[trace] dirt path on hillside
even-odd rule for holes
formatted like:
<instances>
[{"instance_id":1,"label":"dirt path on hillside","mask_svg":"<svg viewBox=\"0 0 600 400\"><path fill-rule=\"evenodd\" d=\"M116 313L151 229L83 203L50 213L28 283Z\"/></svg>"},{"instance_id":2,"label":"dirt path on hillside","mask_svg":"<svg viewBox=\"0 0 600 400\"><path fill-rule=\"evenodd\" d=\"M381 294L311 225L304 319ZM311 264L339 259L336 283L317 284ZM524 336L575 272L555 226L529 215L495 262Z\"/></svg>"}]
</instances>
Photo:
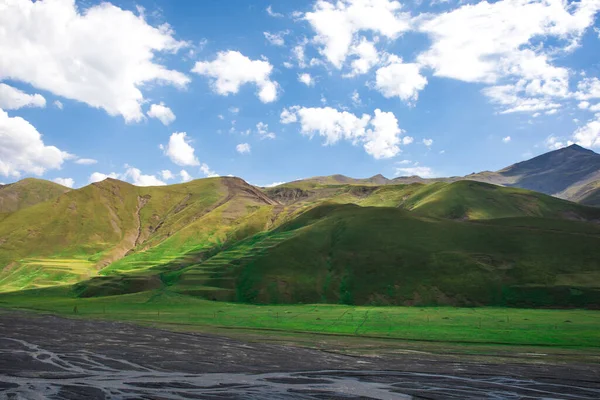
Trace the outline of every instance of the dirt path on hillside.
<instances>
[{"instance_id":1,"label":"dirt path on hillside","mask_svg":"<svg viewBox=\"0 0 600 400\"><path fill-rule=\"evenodd\" d=\"M249 343L215 335L177 333L129 324L103 321L65 319L53 316L11 312L0 314L0 398L15 399L185 399L411 399L600 399L600 365L572 363L568 365L475 362L468 358L462 360L416 351L390 356L352 356L279 344Z\"/></svg>"}]
</instances>

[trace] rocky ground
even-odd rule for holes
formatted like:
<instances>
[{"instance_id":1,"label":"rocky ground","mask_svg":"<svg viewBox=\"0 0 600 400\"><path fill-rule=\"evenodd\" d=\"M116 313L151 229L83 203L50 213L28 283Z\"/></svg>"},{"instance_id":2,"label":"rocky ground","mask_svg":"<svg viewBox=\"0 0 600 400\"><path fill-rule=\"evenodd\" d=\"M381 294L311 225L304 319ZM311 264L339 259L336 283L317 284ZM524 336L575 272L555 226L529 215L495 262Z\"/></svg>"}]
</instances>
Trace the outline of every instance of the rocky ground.
<instances>
[{"instance_id":1,"label":"rocky ground","mask_svg":"<svg viewBox=\"0 0 600 400\"><path fill-rule=\"evenodd\" d=\"M437 354L412 350L379 354L345 354L341 352L310 349L304 347L239 340L217 335L173 332L124 323L62 318L54 316L24 313L0 312L0 398L17 399L381 399L600 399L600 364L574 361L569 362L511 361L511 357L503 357L501 362L463 355L448 357Z\"/></svg>"}]
</instances>

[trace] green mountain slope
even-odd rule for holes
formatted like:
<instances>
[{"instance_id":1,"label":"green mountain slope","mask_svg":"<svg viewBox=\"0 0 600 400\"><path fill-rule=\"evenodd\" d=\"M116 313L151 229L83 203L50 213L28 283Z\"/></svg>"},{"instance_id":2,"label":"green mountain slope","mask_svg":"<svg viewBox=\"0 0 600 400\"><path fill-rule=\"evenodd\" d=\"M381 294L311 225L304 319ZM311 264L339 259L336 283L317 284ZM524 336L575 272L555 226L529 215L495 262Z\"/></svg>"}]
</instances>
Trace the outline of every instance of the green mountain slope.
<instances>
[{"instance_id":1,"label":"green mountain slope","mask_svg":"<svg viewBox=\"0 0 600 400\"><path fill-rule=\"evenodd\" d=\"M32 178L27 178L12 184L4 185L0 185L0 214L10 213L39 203L58 198L62 194L68 192L70 189L56 183L44 180Z\"/></svg>"},{"instance_id":2,"label":"green mountain slope","mask_svg":"<svg viewBox=\"0 0 600 400\"><path fill-rule=\"evenodd\" d=\"M533 228L528 221L505 224L464 222L420 217L404 210L350 205L328 205L315 208L272 232L249 239L217 255L204 264L193 265L179 272L171 286L171 290L222 300L265 303L304 303L319 302L361 304L415 304L557 306L583 306L600 305L600 227L580 222L532 218L545 223Z\"/></svg>"},{"instance_id":3,"label":"green mountain slope","mask_svg":"<svg viewBox=\"0 0 600 400\"><path fill-rule=\"evenodd\" d=\"M260 207L275 203L259 191L237 178L211 178L182 184L158 187L136 187L127 183L111 179L68 192L53 202L45 202L8 215L0 225L0 264L3 268L0 274L0 290L6 291L30 287L72 283L93 275L110 264L114 269L119 267L118 261L129 255L149 253L150 257L140 257L125 269L145 268L200 247L210 247L226 238L227 233L235 222ZM156 247L164 242L163 248Z\"/></svg>"}]
</instances>

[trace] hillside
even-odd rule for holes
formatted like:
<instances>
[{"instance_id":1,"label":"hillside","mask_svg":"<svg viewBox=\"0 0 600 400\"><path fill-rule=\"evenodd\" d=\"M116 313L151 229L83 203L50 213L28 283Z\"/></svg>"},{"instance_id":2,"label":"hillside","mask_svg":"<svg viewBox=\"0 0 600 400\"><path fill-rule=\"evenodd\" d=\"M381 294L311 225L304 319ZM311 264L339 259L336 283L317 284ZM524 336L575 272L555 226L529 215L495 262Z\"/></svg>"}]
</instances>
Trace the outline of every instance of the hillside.
<instances>
[{"instance_id":1,"label":"hillside","mask_svg":"<svg viewBox=\"0 0 600 400\"><path fill-rule=\"evenodd\" d=\"M14 212L27 207L43 202L56 199L62 194L67 192L71 189L50 181L32 178L27 178L12 184L0 185L0 214Z\"/></svg>"},{"instance_id":2,"label":"hillside","mask_svg":"<svg viewBox=\"0 0 600 400\"><path fill-rule=\"evenodd\" d=\"M71 283L96 275L99 270L127 256L143 252L165 242L166 246L153 253L149 260L137 260L144 267L160 263L194 249L212 246L220 241L225 241L231 230L245 226L239 219L257 212L261 206L270 206L274 203L259 191L237 178L211 178L182 184L158 187L137 187L121 181L110 179L68 192L53 202L41 203L8 215L0 225L0 263L3 267L0 277L0 290L11 290L32 287Z\"/></svg>"},{"instance_id":3,"label":"hillside","mask_svg":"<svg viewBox=\"0 0 600 400\"><path fill-rule=\"evenodd\" d=\"M177 272L169 279L171 290L221 300L266 303L309 303L320 302L358 304L419 304L545 306L549 305L582 306L600 305L600 226L550 219L533 218L544 223L532 228L530 220L506 224L461 222L419 217L400 209L346 205L328 205L315 208L270 233L256 236L240 243L196 265L192 265Z\"/></svg>"}]
</instances>

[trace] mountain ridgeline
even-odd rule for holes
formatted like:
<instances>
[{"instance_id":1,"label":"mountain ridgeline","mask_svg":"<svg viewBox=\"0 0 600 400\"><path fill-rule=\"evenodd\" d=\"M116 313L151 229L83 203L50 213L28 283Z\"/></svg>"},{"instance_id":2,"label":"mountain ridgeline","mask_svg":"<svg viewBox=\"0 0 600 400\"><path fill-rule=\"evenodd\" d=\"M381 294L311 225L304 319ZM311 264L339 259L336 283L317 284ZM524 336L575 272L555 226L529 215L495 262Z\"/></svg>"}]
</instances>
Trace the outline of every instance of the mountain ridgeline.
<instances>
[{"instance_id":1,"label":"mountain ridgeline","mask_svg":"<svg viewBox=\"0 0 600 400\"><path fill-rule=\"evenodd\" d=\"M27 290L50 290L57 286L69 286L72 297L115 296L144 291L169 292L215 300L254 303L333 303L387 305L483 305L545 307L600 307L600 208L590 206L598 203L600 155L573 145L497 171L445 179L427 180L415 177L388 179L380 175L358 180L338 175L296 181L270 188L257 188L236 177L210 178L161 187L137 187L111 178L74 191L46 181L29 179L0 188L0 293Z\"/></svg>"}]
</instances>

